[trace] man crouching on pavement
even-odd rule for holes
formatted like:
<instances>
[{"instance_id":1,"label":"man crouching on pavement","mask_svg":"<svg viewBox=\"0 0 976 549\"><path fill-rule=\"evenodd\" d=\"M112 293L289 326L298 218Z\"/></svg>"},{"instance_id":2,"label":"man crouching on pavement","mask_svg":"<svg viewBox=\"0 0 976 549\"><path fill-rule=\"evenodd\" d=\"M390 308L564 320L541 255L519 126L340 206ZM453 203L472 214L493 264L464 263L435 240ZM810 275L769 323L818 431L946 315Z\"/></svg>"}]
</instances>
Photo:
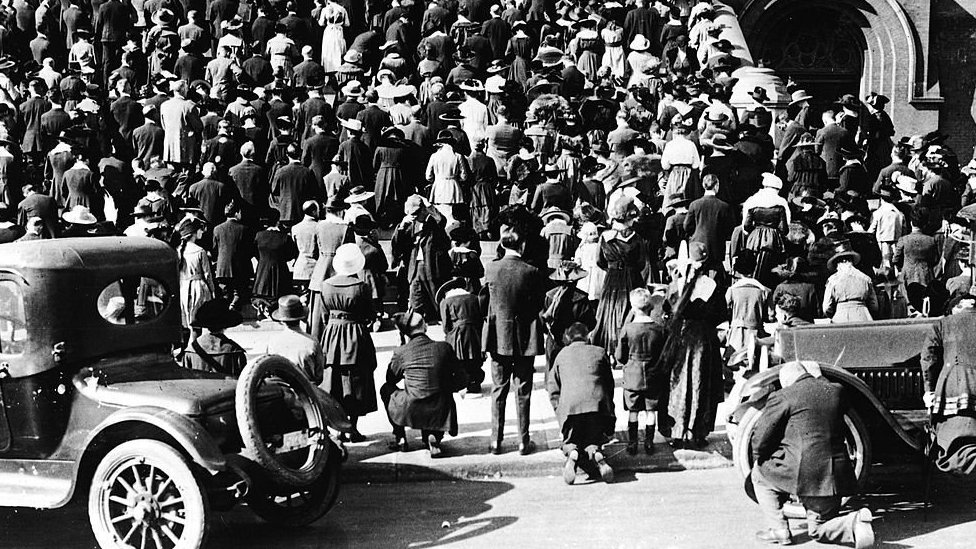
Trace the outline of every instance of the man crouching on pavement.
<instances>
[{"instance_id":1,"label":"man crouching on pavement","mask_svg":"<svg viewBox=\"0 0 976 549\"><path fill-rule=\"evenodd\" d=\"M422 315L413 312L395 315L394 321L400 332L410 340L394 351L388 366L386 382L380 389L380 396L384 403L392 426L395 439L391 446L393 450L408 451L405 427L422 430L424 445L429 449L431 457L435 458L441 455L441 441L445 431L456 437L458 430L457 416L453 393L460 380L458 376L460 365L450 345L444 342L433 341L426 334L427 326ZM403 389L396 386L402 379Z\"/></svg>"},{"instance_id":2,"label":"man crouching on pavement","mask_svg":"<svg viewBox=\"0 0 976 549\"><path fill-rule=\"evenodd\" d=\"M759 540L788 546L793 541L783 510L784 503L792 493L796 495L806 510L807 526L810 537L822 543L839 544L852 544L858 549L874 547L871 510L862 509L843 515L839 514L842 497L856 494L857 484L853 468L844 444L844 418L845 404L842 387L821 377L813 377L799 361L783 364L779 374L781 389L771 394L753 433L752 448L757 460L751 475L756 499L765 517L768 528L756 533Z\"/></svg>"},{"instance_id":3,"label":"man crouching on pavement","mask_svg":"<svg viewBox=\"0 0 976 549\"><path fill-rule=\"evenodd\" d=\"M604 459L602 448L610 439L614 432L615 421L613 397L614 382L609 360L604 349L587 343L588 329L584 324L577 322L566 328L563 335L565 346L556 356L547 384L551 402L560 423L564 441L562 449L567 458L563 473L563 480L568 484L574 484L578 466L591 476L599 476L606 482L613 481L613 471Z\"/></svg>"}]
</instances>

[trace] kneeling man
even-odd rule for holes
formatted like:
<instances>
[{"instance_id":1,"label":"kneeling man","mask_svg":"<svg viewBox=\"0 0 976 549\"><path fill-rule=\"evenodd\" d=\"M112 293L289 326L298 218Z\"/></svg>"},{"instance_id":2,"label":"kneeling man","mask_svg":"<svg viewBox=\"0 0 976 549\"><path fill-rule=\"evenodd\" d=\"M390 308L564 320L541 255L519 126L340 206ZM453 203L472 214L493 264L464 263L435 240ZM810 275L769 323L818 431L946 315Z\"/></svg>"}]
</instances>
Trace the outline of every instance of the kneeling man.
<instances>
[{"instance_id":1,"label":"kneeling man","mask_svg":"<svg viewBox=\"0 0 976 549\"><path fill-rule=\"evenodd\" d=\"M843 497L856 494L857 484L853 468L844 443L844 419L845 406L842 387L821 377L813 377L799 361L783 364L779 374L781 389L771 394L753 433L752 447L756 462L752 472L752 482L757 500L769 527L757 533L759 539L772 543L787 545L793 542L783 510L784 501L796 494L806 510L807 526L810 537L822 543L852 544L858 549L874 547L871 510L863 509L843 515L839 513Z\"/></svg>"},{"instance_id":2,"label":"kneeling man","mask_svg":"<svg viewBox=\"0 0 976 549\"><path fill-rule=\"evenodd\" d=\"M459 363L450 345L444 342L433 341L426 334L427 326L422 316L414 311L395 316L395 322L401 333L409 338L408 342L394 351L388 366L387 379L379 391L392 425L395 439L390 449L408 451L405 427L421 429L424 443L433 458L441 455L441 441L445 431L456 437L458 430L457 416L453 393L459 380ZM396 385L403 380L403 388Z\"/></svg>"}]
</instances>

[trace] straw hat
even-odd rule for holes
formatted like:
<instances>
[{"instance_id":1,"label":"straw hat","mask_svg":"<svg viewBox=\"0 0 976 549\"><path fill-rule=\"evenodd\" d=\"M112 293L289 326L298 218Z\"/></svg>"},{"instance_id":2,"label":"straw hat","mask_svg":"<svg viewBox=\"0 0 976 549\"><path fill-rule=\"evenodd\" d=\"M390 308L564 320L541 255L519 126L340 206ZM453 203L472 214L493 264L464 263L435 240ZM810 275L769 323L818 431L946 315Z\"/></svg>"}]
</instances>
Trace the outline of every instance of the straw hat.
<instances>
[{"instance_id":1,"label":"straw hat","mask_svg":"<svg viewBox=\"0 0 976 549\"><path fill-rule=\"evenodd\" d=\"M571 220L571 214L557 206L551 206L542 211L541 217L544 222L548 222L554 218L558 218L562 219L568 224Z\"/></svg>"},{"instance_id":2,"label":"straw hat","mask_svg":"<svg viewBox=\"0 0 976 549\"><path fill-rule=\"evenodd\" d=\"M791 94L791 100L789 105L793 105L808 100L813 99L813 96L809 95L805 90L800 89L795 91Z\"/></svg>"},{"instance_id":3,"label":"straw hat","mask_svg":"<svg viewBox=\"0 0 976 549\"><path fill-rule=\"evenodd\" d=\"M782 190L783 186L783 182L781 178L773 174L765 171L762 175L762 185L763 187L776 189L777 191Z\"/></svg>"},{"instance_id":4,"label":"straw hat","mask_svg":"<svg viewBox=\"0 0 976 549\"><path fill-rule=\"evenodd\" d=\"M273 320L280 322L296 321L305 320L308 316L308 309L297 295L287 295L278 298L278 307L270 315Z\"/></svg>"},{"instance_id":5,"label":"straw hat","mask_svg":"<svg viewBox=\"0 0 976 549\"><path fill-rule=\"evenodd\" d=\"M648 39L642 34L636 34L633 39L629 45L629 50L634 51L641 52L649 50L651 45Z\"/></svg>"},{"instance_id":6,"label":"straw hat","mask_svg":"<svg viewBox=\"0 0 976 549\"><path fill-rule=\"evenodd\" d=\"M363 202L375 196L375 192L367 191L364 186L358 185L350 190L348 196L344 199L349 204Z\"/></svg>"},{"instance_id":7,"label":"straw hat","mask_svg":"<svg viewBox=\"0 0 976 549\"><path fill-rule=\"evenodd\" d=\"M97 219L91 212L89 208L82 205L76 205L69 211L63 213L62 218L65 221L72 224L81 225L93 225L97 223Z\"/></svg>"},{"instance_id":8,"label":"straw hat","mask_svg":"<svg viewBox=\"0 0 976 549\"><path fill-rule=\"evenodd\" d=\"M333 258L333 267L337 275L353 275L362 271L365 265L365 257L357 244L351 243L347 243L338 247Z\"/></svg>"}]
</instances>

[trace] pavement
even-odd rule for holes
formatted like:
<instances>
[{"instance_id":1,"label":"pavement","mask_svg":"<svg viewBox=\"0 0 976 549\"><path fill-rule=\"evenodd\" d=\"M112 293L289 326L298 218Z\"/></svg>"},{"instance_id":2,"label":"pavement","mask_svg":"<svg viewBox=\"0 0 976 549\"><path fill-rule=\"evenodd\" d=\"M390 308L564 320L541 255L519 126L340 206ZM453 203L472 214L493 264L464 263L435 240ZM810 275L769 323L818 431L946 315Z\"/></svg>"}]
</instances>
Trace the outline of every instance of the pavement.
<instances>
[{"instance_id":1,"label":"pavement","mask_svg":"<svg viewBox=\"0 0 976 549\"><path fill-rule=\"evenodd\" d=\"M510 393L506 411L505 439L501 456L488 454L491 421L489 380L482 386L482 395L455 395L459 424L458 437L445 436L443 456L433 460L422 444L419 431L407 430L411 452L392 451L387 447L393 438L390 424L381 404L379 410L360 419L359 429L368 439L362 443L348 443L349 457L342 470L345 483L400 482L454 479L464 480L559 475L564 463L559 426L544 386L545 360L541 355L536 362L536 373L530 408L530 434L538 450L524 457L518 453L514 395ZM606 448L607 462L617 471L642 472L709 469L731 467L731 447L725 435L725 405L719 406L717 429L708 438L709 444L702 450L673 450L660 434L656 434L654 455L646 455L642 449L634 457L625 452L627 413L623 410L621 384L622 372L616 369L613 374L618 387L615 393L617 415L616 438ZM283 329L279 324L266 320L250 322L228 331L228 335L246 349L251 359L263 354L268 341ZM386 367L394 349L401 344L398 331L388 329L372 334L379 364L375 376L377 390L385 380ZM443 333L439 326L431 326L428 333L434 340L443 340Z\"/></svg>"}]
</instances>

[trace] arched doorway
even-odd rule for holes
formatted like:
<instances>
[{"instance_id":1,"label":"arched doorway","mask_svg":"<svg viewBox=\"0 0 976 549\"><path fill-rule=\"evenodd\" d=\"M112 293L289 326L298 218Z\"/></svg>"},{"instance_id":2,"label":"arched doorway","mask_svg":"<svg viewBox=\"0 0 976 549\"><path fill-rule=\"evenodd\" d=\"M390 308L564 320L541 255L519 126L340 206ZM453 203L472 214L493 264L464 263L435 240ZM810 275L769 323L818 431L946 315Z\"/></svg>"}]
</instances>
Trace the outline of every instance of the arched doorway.
<instances>
[{"instance_id":1,"label":"arched doorway","mask_svg":"<svg viewBox=\"0 0 976 549\"><path fill-rule=\"evenodd\" d=\"M814 104L819 110L828 109L844 94L860 95L865 49L864 35L853 13L821 7L794 6L788 10L773 10L764 17L758 31L753 33L756 58L775 71L784 79L791 78L802 88L814 96Z\"/></svg>"}]
</instances>

